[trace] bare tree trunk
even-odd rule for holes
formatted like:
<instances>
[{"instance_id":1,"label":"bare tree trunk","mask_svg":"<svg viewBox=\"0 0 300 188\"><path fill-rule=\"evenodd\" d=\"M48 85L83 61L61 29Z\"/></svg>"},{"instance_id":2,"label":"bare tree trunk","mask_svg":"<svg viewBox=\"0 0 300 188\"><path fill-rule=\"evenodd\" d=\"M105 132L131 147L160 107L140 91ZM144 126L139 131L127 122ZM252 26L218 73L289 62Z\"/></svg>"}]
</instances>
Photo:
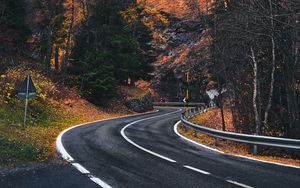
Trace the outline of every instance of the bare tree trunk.
<instances>
[{"instance_id":1,"label":"bare tree trunk","mask_svg":"<svg viewBox=\"0 0 300 188\"><path fill-rule=\"evenodd\" d=\"M300 128L299 123L300 125L299 110L299 105L298 107L299 101L297 100L299 100L297 96L296 89L293 87L292 87L293 89L292 97L293 99L293 109L294 109L292 114L293 120L293 122L296 127L296 135L299 135L300 133ZM299 48L298 44L299 40L298 35L299 30L296 27L295 31L294 36L295 34L294 51L294 66L293 64L294 69L292 72L292 83L291 81L292 86L295 86L296 85L295 72L297 70L298 64L298 60ZM299 21L295 23L297 23L300 21L298 20L296 21Z\"/></svg>"},{"instance_id":2,"label":"bare tree trunk","mask_svg":"<svg viewBox=\"0 0 300 188\"><path fill-rule=\"evenodd\" d=\"M218 81L218 87L219 97L218 95L219 100L219 104L221 113L222 127L222 131L225 131L226 129L224 114L224 109L223 98L222 91L222 87L220 83L219 76L217 77Z\"/></svg>"},{"instance_id":3,"label":"bare tree trunk","mask_svg":"<svg viewBox=\"0 0 300 188\"><path fill-rule=\"evenodd\" d=\"M268 101L264 116L264 121L263 121L265 125L268 124L268 120L269 112L271 108L272 101L273 95L274 86L275 76L275 70L276 66L275 61L275 43L273 35L272 38L272 65L271 76L271 80L269 94Z\"/></svg>"},{"instance_id":4,"label":"bare tree trunk","mask_svg":"<svg viewBox=\"0 0 300 188\"><path fill-rule=\"evenodd\" d=\"M253 82L253 100L252 98L254 112L256 128L256 134L259 135L260 135L261 123L260 115L258 111L257 102L257 96L259 92L258 87L258 68L257 63L253 49L253 47L251 47L251 52L252 58L251 56L253 63L253 75L254 73Z\"/></svg>"},{"instance_id":5,"label":"bare tree trunk","mask_svg":"<svg viewBox=\"0 0 300 188\"><path fill-rule=\"evenodd\" d=\"M291 103L291 94L289 84L289 79L287 74L285 79L285 83L286 99L287 103L288 117L289 121L288 126L285 127L285 136L289 136L289 132L292 127L293 123Z\"/></svg>"},{"instance_id":6,"label":"bare tree trunk","mask_svg":"<svg viewBox=\"0 0 300 188\"><path fill-rule=\"evenodd\" d=\"M293 44L293 51L294 61L293 63L289 63L284 61L283 64L285 65L284 70L284 83L286 95L287 106L288 116L288 120L289 120L288 124L285 128L285 136L289 137L293 137L297 138L297 134L298 136L300 132L299 119L299 113L297 97L296 90L294 86L296 85L295 80L296 82L295 76L295 72L297 69L298 53L297 38Z\"/></svg>"},{"instance_id":7,"label":"bare tree trunk","mask_svg":"<svg viewBox=\"0 0 300 188\"><path fill-rule=\"evenodd\" d=\"M44 58L43 60L45 65L50 69L51 67L51 60L53 52L53 28L49 24L46 28L45 33L46 37L42 40L46 40L47 41L46 48L46 53L44 54Z\"/></svg>"},{"instance_id":8,"label":"bare tree trunk","mask_svg":"<svg viewBox=\"0 0 300 188\"><path fill-rule=\"evenodd\" d=\"M221 96L220 103L221 114L222 122L222 131L226 131L226 128L224 114L224 106L222 100L223 100ZM221 93L220 96L222 95Z\"/></svg>"},{"instance_id":9,"label":"bare tree trunk","mask_svg":"<svg viewBox=\"0 0 300 188\"><path fill-rule=\"evenodd\" d=\"M237 119L235 99L236 99L235 88L233 88L233 98L231 97L230 101L230 105L232 116L233 127L235 128L235 132L239 132L239 127L237 123Z\"/></svg>"},{"instance_id":10,"label":"bare tree trunk","mask_svg":"<svg viewBox=\"0 0 300 188\"><path fill-rule=\"evenodd\" d=\"M54 54L55 52L54 56L54 60L55 70L59 70L59 47L55 46L55 49Z\"/></svg>"},{"instance_id":11,"label":"bare tree trunk","mask_svg":"<svg viewBox=\"0 0 300 188\"><path fill-rule=\"evenodd\" d=\"M50 41L48 41L46 53L44 59L44 65L45 63L47 67L51 68L51 58L53 50L51 39L47 39Z\"/></svg>"},{"instance_id":12,"label":"bare tree trunk","mask_svg":"<svg viewBox=\"0 0 300 188\"><path fill-rule=\"evenodd\" d=\"M70 54L71 42L72 35L74 23L74 8L75 10L74 0L72 0L71 3L72 3L71 10L71 20L68 32L67 38L66 51L65 55L63 59L62 65L62 69L65 69L63 68L67 65L65 65L68 60Z\"/></svg>"},{"instance_id":13,"label":"bare tree trunk","mask_svg":"<svg viewBox=\"0 0 300 188\"><path fill-rule=\"evenodd\" d=\"M274 79L276 65L275 48L274 30L274 22L272 4L272 0L269 0L270 9L271 15L270 17L271 21L271 28L272 32L271 36L272 50L272 63L271 78L269 94L268 101L264 116L264 120L263 122L265 125L268 124L268 120L269 112L271 108L273 95L274 86L274 82L275 78Z\"/></svg>"}]
</instances>

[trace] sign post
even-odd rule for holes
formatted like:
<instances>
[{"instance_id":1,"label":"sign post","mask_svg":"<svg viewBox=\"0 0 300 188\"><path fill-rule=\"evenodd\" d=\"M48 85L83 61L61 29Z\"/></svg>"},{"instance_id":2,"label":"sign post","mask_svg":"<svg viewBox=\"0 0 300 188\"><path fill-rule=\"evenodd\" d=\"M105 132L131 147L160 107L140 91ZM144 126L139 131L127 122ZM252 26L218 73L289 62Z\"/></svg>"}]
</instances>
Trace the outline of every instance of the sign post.
<instances>
[{"instance_id":1,"label":"sign post","mask_svg":"<svg viewBox=\"0 0 300 188\"><path fill-rule=\"evenodd\" d=\"M34 99L36 96L36 89L33 83L32 78L28 75L24 81L23 82L20 89L19 88L18 97L21 99L25 99L25 108L24 112L23 127L24 129L26 126L26 121L28 105L28 99Z\"/></svg>"},{"instance_id":2,"label":"sign post","mask_svg":"<svg viewBox=\"0 0 300 188\"><path fill-rule=\"evenodd\" d=\"M186 89L186 95L185 99L186 103L186 112L187 118L189 116L188 111L188 109L189 105L188 107L189 99L189 76L190 72L189 71L191 70L188 70L186 74L186 80L187 84Z\"/></svg>"}]
</instances>

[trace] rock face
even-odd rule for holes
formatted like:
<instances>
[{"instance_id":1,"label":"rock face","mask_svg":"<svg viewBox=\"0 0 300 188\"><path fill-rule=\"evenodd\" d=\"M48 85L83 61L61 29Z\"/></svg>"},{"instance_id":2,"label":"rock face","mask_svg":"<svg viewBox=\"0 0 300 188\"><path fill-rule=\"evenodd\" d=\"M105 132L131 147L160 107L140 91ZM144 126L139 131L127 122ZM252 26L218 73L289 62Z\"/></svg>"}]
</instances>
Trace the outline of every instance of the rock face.
<instances>
[{"instance_id":1,"label":"rock face","mask_svg":"<svg viewBox=\"0 0 300 188\"><path fill-rule=\"evenodd\" d=\"M126 102L126 106L130 109L136 112L145 112L153 109L152 98L151 94L150 93L146 93L146 94L139 98L135 98L130 100Z\"/></svg>"}]
</instances>

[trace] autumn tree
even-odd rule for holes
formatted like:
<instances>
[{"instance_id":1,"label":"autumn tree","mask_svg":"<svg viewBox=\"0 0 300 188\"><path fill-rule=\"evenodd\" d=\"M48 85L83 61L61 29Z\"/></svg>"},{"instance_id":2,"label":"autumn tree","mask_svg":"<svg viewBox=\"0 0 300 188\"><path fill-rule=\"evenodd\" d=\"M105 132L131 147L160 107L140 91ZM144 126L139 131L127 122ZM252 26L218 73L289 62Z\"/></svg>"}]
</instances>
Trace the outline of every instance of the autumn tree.
<instances>
[{"instance_id":1,"label":"autumn tree","mask_svg":"<svg viewBox=\"0 0 300 188\"><path fill-rule=\"evenodd\" d=\"M58 64L59 52L63 45L64 40L65 36L65 32L63 29L63 23L65 19L64 12L65 14L65 9L63 5L64 0L53 0L49 1L43 0L33 0L32 3L32 9L31 13L32 13L31 17L36 18L32 22L33 25L32 28L34 35L32 39L34 41L32 42L35 50L35 54L39 56L43 63L49 67L51 67L51 60L55 67L58 70Z\"/></svg>"},{"instance_id":2,"label":"autumn tree","mask_svg":"<svg viewBox=\"0 0 300 188\"><path fill-rule=\"evenodd\" d=\"M240 128L242 132L269 135L296 137L296 131L299 135L299 126L295 125L299 122L299 111L297 106L299 106L299 93L296 72L299 72L298 54L299 39L298 28L299 16L297 12L299 9L299 2L291 0L287 1L279 0L269 0L267 1L229 1L225 3L222 1L216 1L212 17L211 28L213 38L212 49L212 59L214 59L214 73L224 80L225 86L234 110L234 115L236 115L235 126Z\"/></svg>"}]
</instances>

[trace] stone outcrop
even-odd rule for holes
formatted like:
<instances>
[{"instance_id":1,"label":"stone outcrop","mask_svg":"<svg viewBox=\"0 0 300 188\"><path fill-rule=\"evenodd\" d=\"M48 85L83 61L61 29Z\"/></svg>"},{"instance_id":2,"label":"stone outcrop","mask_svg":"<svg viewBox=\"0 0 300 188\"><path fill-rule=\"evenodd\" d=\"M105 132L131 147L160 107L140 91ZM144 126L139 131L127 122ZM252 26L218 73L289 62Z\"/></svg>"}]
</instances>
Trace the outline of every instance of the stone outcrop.
<instances>
[{"instance_id":1,"label":"stone outcrop","mask_svg":"<svg viewBox=\"0 0 300 188\"><path fill-rule=\"evenodd\" d=\"M131 99L126 102L126 106L130 109L136 112L145 112L153 109L152 98L150 92L148 92L142 96L138 98Z\"/></svg>"}]
</instances>

